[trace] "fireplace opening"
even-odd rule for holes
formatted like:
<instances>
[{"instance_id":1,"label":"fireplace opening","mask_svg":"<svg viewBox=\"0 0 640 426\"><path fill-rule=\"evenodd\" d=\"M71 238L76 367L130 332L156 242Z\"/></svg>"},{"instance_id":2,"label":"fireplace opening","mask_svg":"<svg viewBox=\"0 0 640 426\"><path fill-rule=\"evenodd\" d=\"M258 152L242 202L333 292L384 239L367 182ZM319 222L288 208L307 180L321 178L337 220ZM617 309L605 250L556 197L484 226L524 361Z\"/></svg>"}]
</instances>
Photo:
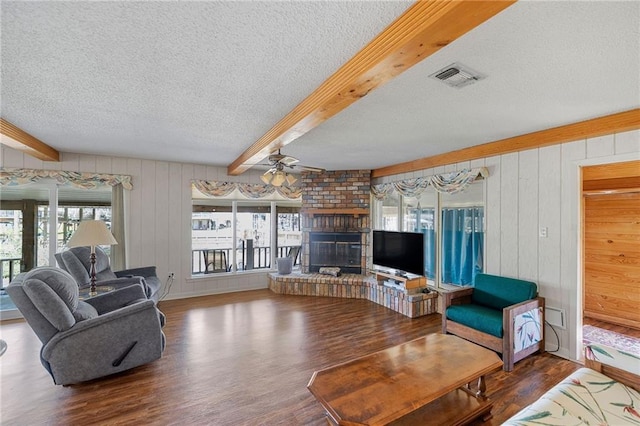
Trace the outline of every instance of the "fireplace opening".
<instances>
[{"instance_id":1,"label":"fireplace opening","mask_svg":"<svg viewBox=\"0 0 640 426\"><path fill-rule=\"evenodd\" d=\"M309 246L310 250L309 259L309 272L318 272L321 267L339 267L341 272L359 274L362 272L362 248L361 233L353 232L311 232L309 238Z\"/></svg>"}]
</instances>

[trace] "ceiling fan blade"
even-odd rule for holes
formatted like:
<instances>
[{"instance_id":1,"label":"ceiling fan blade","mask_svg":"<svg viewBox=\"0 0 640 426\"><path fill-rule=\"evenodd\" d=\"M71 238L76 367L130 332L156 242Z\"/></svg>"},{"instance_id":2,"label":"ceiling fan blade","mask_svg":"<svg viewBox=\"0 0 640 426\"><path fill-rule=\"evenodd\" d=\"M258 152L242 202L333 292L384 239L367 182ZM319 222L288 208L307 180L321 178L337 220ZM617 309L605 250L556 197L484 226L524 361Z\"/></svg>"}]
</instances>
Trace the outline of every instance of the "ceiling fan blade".
<instances>
[{"instance_id":1,"label":"ceiling fan blade","mask_svg":"<svg viewBox=\"0 0 640 426\"><path fill-rule=\"evenodd\" d=\"M284 156L284 157L280 159L280 163L281 163L287 166L290 166L300 161L296 158L289 156Z\"/></svg>"},{"instance_id":2,"label":"ceiling fan blade","mask_svg":"<svg viewBox=\"0 0 640 426\"><path fill-rule=\"evenodd\" d=\"M296 168L305 171L316 172L318 173L326 171L325 169L314 167L302 165L295 165Z\"/></svg>"},{"instance_id":3,"label":"ceiling fan blade","mask_svg":"<svg viewBox=\"0 0 640 426\"><path fill-rule=\"evenodd\" d=\"M291 156L281 154L280 150L277 150L279 151L268 156L268 160L272 165L277 164L282 164L288 166L289 166L300 161L296 158Z\"/></svg>"}]
</instances>

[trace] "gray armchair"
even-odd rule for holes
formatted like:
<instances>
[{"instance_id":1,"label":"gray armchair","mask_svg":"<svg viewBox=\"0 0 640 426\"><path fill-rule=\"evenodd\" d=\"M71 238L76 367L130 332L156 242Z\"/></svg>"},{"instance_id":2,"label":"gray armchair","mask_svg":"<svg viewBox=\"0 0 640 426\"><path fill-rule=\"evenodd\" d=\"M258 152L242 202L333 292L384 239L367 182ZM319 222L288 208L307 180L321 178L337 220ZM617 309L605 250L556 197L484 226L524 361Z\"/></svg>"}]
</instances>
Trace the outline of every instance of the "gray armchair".
<instances>
[{"instance_id":1,"label":"gray armchair","mask_svg":"<svg viewBox=\"0 0 640 426\"><path fill-rule=\"evenodd\" d=\"M116 271L112 271L109 262L109 258L103 250L96 246L96 285L101 286L109 286L117 288L134 284L140 283L144 289L147 297L157 303L160 296L161 283L156 273L156 267L153 266ZM90 247L75 247L55 254L59 266L73 276L79 287L84 287L89 286L90 280L90 258L91 252Z\"/></svg>"},{"instance_id":2,"label":"gray armchair","mask_svg":"<svg viewBox=\"0 0 640 426\"><path fill-rule=\"evenodd\" d=\"M26 273L19 274L7 288L8 294L43 344L40 354L42 364L52 377L55 384L66 385L94 379L133 368L160 358L165 347L165 338L161 328L162 314L151 300L147 299L140 285L131 285L83 301L79 300L79 289L72 276L59 268L41 267Z\"/></svg>"}]
</instances>

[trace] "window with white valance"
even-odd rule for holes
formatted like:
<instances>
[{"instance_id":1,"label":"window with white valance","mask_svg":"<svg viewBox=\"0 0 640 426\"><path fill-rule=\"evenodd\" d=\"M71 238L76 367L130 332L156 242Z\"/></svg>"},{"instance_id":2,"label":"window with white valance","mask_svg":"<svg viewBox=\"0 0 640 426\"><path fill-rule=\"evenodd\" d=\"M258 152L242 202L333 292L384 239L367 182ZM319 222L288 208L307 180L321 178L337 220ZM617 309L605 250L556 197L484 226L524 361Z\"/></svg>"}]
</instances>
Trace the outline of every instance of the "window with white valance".
<instances>
[{"instance_id":1,"label":"window with white valance","mask_svg":"<svg viewBox=\"0 0 640 426\"><path fill-rule=\"evenodd\" d=\"M111 254L111 262L115 269L125 269L125 193L133 188L131 176L127 175L17 168L1 168L0 173L0 183L3 225L3 249L0 255L3 260L3 282L9 282L18 271L31 269L36 266L55 265L54 254L63 248L81 220L90 219L100 219L107 223L119 244L112 247Z\"/></svg>"},{"instance_id":2,"label":"window with white valance","mask_svg":"<svg viewBox=\"0 0 640 426\"><path fill-rule=\"evenodd\" d=\"M471 285L475 275L484 270L484 180L489 174L485 167L372 185L371 192L375 199L374 218L373 222L378 229L419 232L424 234L425 270L424 274L432 285L448 284L459 285Z\"/></svg>"},{"instance_id":3,"label":"window with white valance","mask_svg":"<svg viewBox=\"0 0 640 426\"><path fill-rule=\"evenodd\" d=\"M270 185L200 180L192 180L192 238L191 255L193 276L217 273L242 273L255 270L274 268L276 258L285 256L295 248L300 247L302 236L300 226L301 190L295 187L277 187Z\"/></svg>"}]
</instances>

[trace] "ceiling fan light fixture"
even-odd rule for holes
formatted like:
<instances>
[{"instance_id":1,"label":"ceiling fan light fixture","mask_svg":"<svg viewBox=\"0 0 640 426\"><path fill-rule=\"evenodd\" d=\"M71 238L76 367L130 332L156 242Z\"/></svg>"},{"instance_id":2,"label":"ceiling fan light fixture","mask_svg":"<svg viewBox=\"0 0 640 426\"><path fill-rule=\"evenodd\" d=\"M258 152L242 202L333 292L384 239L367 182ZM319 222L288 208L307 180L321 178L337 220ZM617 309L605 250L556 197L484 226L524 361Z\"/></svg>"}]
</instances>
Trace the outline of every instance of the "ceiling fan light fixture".
<instances>
[{"instance_id":1,"label":"ceiling fan light fixture","mask_svg":"<svg viewBox=\"0 0 640 426\"><path fill-rule=\"evenodd\" d=\"M292 185L298 180L294 175L290 174L286 174L286 180L288 184L288 185Z\"/></svg>"},{"instance_id":2,"label":"ceiling fan light fixture","mask_svg":"<svg viewBox=\"0 0 640 426\"><path fill-rule=\"evenodd\" d=\"M261 175L260 178L265 184L270 184L273 178L273 174L271 172L268 171Z\"/></svg>"},{"instance_id":3,"label":"ceiling fan light fixture","mask_svg":"<svg viewBox=\"0 0 640 426\"><path fill-rule=\"evenodd\" d=\"M282 186L286 180L286 176L284 172L282 171L278 171L273 175L273 179L271 180L271 184L277 187Z\"/></svg>"}]
</instances>

